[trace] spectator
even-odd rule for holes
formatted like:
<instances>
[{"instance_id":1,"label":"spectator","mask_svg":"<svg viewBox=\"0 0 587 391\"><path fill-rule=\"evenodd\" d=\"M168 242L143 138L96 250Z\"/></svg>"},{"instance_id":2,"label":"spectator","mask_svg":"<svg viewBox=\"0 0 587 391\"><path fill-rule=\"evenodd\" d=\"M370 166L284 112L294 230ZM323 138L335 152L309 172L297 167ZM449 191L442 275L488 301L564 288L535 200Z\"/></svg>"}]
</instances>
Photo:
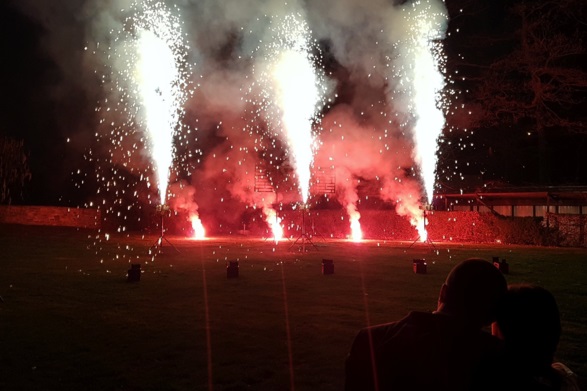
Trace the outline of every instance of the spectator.
<instances>
[{"instance_id":1,"label":"spectator","mask_svg":"<svg viewBox=\"0 0 587 391\"><path fill-rule=\"evenodd\" d=\"M553 363L561 332L561 327L558 307L554 296L544 288L530 285L515 285L509 287L508 292L497 310L497 320L492 327L493 334L504 340L504 351L502 356L495 364L494 368L488 367L487 370L492 372L493 376L481 376L485 379L479 382L478 390L509 390L548 391L578 391L577 379L571 370L561 363Z\"/></svg>"},{"instance_id":2,"label":"spectator","mask_svg":"<svg viewBox=\"0 0 587 391\"><path fill-rule=\"evenodd\" d=\"M441 288L436 311L431 313L413 311L399 321L362 329L355 338L345 365L345 391L394 390L445 390L456 391L468 389L476 365L488 355L498 354L499 339L481 329L494 321L496 304L506 292L507 285L502 273L490 263L480 259L470 259L460 263L453 268Z\"/></svg>"}]
</instances>

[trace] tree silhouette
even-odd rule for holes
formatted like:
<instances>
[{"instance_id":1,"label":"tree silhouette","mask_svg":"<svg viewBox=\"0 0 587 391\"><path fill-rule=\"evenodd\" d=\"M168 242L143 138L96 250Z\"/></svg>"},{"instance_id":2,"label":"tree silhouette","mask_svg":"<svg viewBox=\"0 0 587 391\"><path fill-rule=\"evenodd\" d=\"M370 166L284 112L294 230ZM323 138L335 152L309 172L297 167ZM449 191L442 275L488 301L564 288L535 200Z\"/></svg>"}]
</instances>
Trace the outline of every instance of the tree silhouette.
<instances>
[{"instance_id":1,"label":"tree silhouette","mask_svg":"<svg viewBox=\"0 0 587 391\"><path fill-rule=\"evenodd\" d=\"M453 133L445 132L445 138L454 144L462 139L459 145L476 146L456 151L452 161L467 161L490 180L504 181L513 184L546 185L580 181L586 177L573 162L580 161L581 152L587 144L587 125L585 114L587 107L587 73L583 65L587 59L586 41L587 35L587 3L583 0L521 0L479 1L461 0L452 5L447 51L453 82L452 86L458 93L458 99L447 118Z\"/></svg>"},{"instance_id":2,"label":"tree silhouette","mask_svg":"<svg viewBox=\"0 0 587 391\"><path fill-rule=\"evenodd\" d=\"M512 50L490 64L476 92L475 99L483 102L480 120L485 126L508 126L536 140L538 180L541 184L547 184L551 179L549 171L551 164L548 151L549 132L580 133L587 135L587 126L584 113L585 95L587 91L587 73L583 68L583 62L586 58L585 43L586 33L585 6L582 0L550 0L541 2L529 1L515 2L509 9L510 24L514 26L512 38Z\"/></svg>"},{"instance_id":3,"label":"tree silhouette","mask_svg":"<svg viewBox=\"0 0 587 391\"><path fill-rule=\"evenodd\" d=\"M10 204L24 200L23 192L25 185L31 180L31 174L28 163L28 155L25 151L24 146L24 141L20 140L16 140L5 136L0 136L0 204Z\"/></svg>"}]
</instances>

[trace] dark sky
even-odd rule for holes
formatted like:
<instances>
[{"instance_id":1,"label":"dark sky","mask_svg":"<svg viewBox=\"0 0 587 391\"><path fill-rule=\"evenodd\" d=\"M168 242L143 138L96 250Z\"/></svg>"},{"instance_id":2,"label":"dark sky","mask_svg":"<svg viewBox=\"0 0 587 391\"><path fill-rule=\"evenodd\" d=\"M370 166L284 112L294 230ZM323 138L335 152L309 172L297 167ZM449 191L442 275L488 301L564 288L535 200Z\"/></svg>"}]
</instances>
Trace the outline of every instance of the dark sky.
<instances>
[{"instance_id":1,"label":"dark sky","mask_svg":"<svg viewBox=\"0 0 587 391\"><path fill-rule=\"evenodd\" d=\"M22 140L29 151L33 180L26 190L24 203L76 205L94 197L97 185L92 179L95 166L84 158L91 149L96 156L106 152L94 135L102 130L95 109L106 95L99 82L100 61L83 49L103 39L118 24L120 1L63 1L58 5L38 0L20 1L0 2L1 85L0 100L3 116L0 132ZM520 149L519 146L535 143L513 131L511 125L477 129L473 136L462 129L475 127L464 113L479 106L479 98L467 95L480 83L478 65L486 65L502 51L511 49L516 42L504 39L503 31L516 31L515 22L504 13L506 2L457 0L446 2L450 13L449 35L445 43L448 72L460 92L455 115L449 116L445 134L450 143L441 144L443 155L440 161L452 176L440 180L458 188L458 178L462 176L529 185L538 175L526 174L536 162L537 148ZM239 57L254 40L241 31L249 31L253 37L259 32L254 16L272 11L267 1L226 2L182 0L177 2L186 17L185 30L193 49L187 59L199 65L193 79L203 84L187 103L184 124L199 135L191 140L194 150L203 151L198 163L195 157L187 163L193 176L187 180L200 189L205 183L220 184L224 181L211 157L216 152L228 152L241 141L243 111L239 111L238 84L245 80L249 63ZM300 1L324 56L323 66L337 96L331 105L323 111L325 123L330 125L348 121L348 137L356 141L354 148L364 147L367 155L373 146L366 143L386 122L378 117L382 107L390 107L388 90L391 82L383 79L382 63L384 56L377 38L382 26L394 25L394 2L379 0L363 1L333 0L309 6ZM580 151L586 147L585 135L560 132L550 139L552 159L557 165L549 179L550 183L585 184L585 175L577 168ZM411 140L402 138L400 130L394 129L390 145L398 150L388 158L410 178ZM348 164L345 168L352 176L362 177L369 168ZM519 154L515 160L507 156L508 136ZM494 37L493 45L476 44L478 36ZM390 29L392 36L401 36L399 25ZM184 154L188 152L185 146L177 150ZM464 83L458 78L472 76ZM566 167L565 176L557 174ZM230 138L232 148L224 142ZM565 149L565 154L554 153Z\"/></svg>"},{"instance_id":2,"label":"dark sky","mask_svg":"<svg viewBox=\"0 0 587 391\"><path fill-rule=\"evenodd\" d=\"M85 89L75 85L76 76L66 74L48 48L48 38L52 33L45 24L7 2L2 2L0 6L0 36L3 58L0 62L1 69L0 76L1 86L0 101L3 115L0 130L12 138L25 140L25 149L30 152L30 164L32 175L32 181L26 189L25 196L31 203L46 204L66 203L68 197L73 197L71 174L80 164L80 151L84 149L67 142L69 137L84 135L78 139L82 143L90 140L92 128L92 113L96 97L89 97ZM79 35L79 44L83 44L83 35Z\"/></svg>"}]
</instances>

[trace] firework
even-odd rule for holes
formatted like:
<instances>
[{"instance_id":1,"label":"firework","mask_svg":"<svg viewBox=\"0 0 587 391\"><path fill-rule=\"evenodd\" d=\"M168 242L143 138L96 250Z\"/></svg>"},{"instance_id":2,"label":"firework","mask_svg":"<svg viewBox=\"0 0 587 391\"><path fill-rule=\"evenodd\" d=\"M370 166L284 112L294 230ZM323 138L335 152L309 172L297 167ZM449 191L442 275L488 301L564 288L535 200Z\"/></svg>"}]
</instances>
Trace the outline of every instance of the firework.
<instances>
[{"instance_id":1,"label":"firework","mask_svg":"<svg viewBox=\"0 0 587 391\"><path fill-rule=\"evenodd\" d=\"M134 2L129 10L120 30L110 31L111 43L102 55L105 67L105 73L102 78L108 96L97 106L97 111L104 113L100 123L111 130L98 135L100 140L105 139L111 143L110 156L112 162L122 166L128 171L136 175L150 187L151 181L148 172L140 168L142 152L146 152L158 191L160 204L165 204L170 170L174 152L173 139L182 114L187 92L188 69L185 58L187 50L180 30L181 22L163 4L152 1ZM107 188L116 183L105 178L100 178ZM100 42L95 45L100 49Z\"/></svg>"},{"instance_id":2,"label":"firework","mask_svg":"<svg viewBox=\"0 0 587 391\"><path fill-rule=\"evenodd\" d=\"M428 203L432 202L437 156L438 139L445 124L445 119L440 100L445 84L443 73L444 57L440 40L444 37L445 27L448 18L445 10L436 10L430 1L416 1L404 9L406 18L410 27L409 39L400 43L402 55L406 57L408 66L403 67L404 77L409 91L410 107L414 120L412 131L415 144L414 159L419 166L425 193Z\"/></svg>"},{"instance_id":3,"label":"firework","mask_svg":"<svg viewBox=\"0 0 587 391\"><path fill-rule=\"evenodd\" d=\"M268 206L263 206L263 212L265 216L265 220L271 229L273 234L273 238L277 244L283 237L283 227L281 224L282 218L278 217L276 211L272 207Z\"/></svg>"},{"instance_id":4,"label":"firework","mask_svg":"<svg viewBox=\"0 0 587 391\"><path fill-rule=\"evenodd\" d=\"M360 242L363 238L363 234L361 228L360 221L359 223L360 215L357 211L356 213L353 213L349 214L350 220L351 233L351 237L352 241L356 242Z\"/></svg>"},{"instance_id":5,"label":"firework","mask_svg":"<svg viewBox=\"0 0 587 391\"><path fill-rule=\"evenodd\" d=\"M198 240L201 240L206 238L206 232L201 220L197 214L194 214L189 217L192 226L193 232L193 237Z\"/></svg>"},{"instance_id":6,"label":"firework","mask_svg":"<svg viewBox=\"0 0 587 391\"><path fill-rule=\"evenodd\" d=\"M144 126L148 133L148 147L154 166L161 203L165 204L169 179L169 172L173 156L173 138L186 96L185 88L186 80L180 64L185 63L185 47L179 29L179 22L160 3L144 2L145 11L134 19L137 31L136 50L137 54L133 77L136 87L136 92L143 109Z\"/></svg>"},{"instance_id":7,"label":"firework","mask_svg":"<svg viewBox=\"0 0 587 391\"><path fill-rule=\"evenodd\" d=\"M260 85L260 99L258 103L265 118L273 129L279 129L274 133L284 136L287 147L287 154L295 169L299 189L304 204L308 201L312 161L316 144L312 127L316 118L317 110L324 99L325 91L322 75L317 72L315 63L319 60L314 56L315 43L310 40L310 32L306 23L299 14L289 14L282 19L274 17L271 21L272 41L262 48L262 53L256 68L256 77Z\"/></svg>"}]
</instances>

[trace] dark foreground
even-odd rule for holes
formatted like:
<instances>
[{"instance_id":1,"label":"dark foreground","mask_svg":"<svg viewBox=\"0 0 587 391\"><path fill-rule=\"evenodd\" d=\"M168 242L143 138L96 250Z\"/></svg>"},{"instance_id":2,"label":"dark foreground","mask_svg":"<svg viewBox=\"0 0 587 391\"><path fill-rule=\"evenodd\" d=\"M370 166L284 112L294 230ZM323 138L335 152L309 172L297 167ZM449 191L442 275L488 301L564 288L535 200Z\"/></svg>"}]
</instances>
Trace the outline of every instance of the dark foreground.
<instances>
[{"instance_id":1,"label":"dark foreground","mask_svg":"<svg viewBox=\"0 0 587 391\"><path fill-rule=\"evenodd\" d=\"M563 336L557 356L583 378L587 375L587 262L587 250L531 247L483 246L437 243L433 245L378 241L359 244L318 239L306 245L306 252L299 251L302 246L240 237L215 239L201 242L168 237L174 248L164 241L163 253L153 259L147 252L157 237L113 236L107 240L94 232L64 228L0 225L0 390L342 390L344 359L356 331L363 326L398 319L411 310L434 310L438 290L448 271L457 262L468 257L505 258L510 266L509 283L527 282L542 285L556 294L563 322ZM125 282L130 263L140 263L143 272L139 283ZM227 279L226 261L239 260L239 278ZM428 274L413 274L413 259L426 258ZM334 260L334 275L323 275L321 266L323 258Z\"/></svg>"}]
</instances>

